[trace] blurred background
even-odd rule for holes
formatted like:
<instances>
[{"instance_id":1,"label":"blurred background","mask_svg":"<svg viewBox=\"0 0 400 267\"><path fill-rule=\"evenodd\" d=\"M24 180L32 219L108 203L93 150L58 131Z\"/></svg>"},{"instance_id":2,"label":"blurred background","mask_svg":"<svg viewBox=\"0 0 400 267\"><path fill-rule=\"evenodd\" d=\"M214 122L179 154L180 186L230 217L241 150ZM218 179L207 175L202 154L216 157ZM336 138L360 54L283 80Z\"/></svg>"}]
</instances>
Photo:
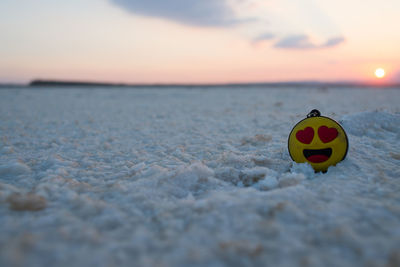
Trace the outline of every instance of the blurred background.
<instances>
[{"instance_id":1,"label":"blurred background","mask_svg":"<svg viewBox=\"0 0 400 267\"><path fill-rule=\"evenodd\" d=\"M148 0L86 0L54 1L48 0L24 1L2 0L0 4L0 83L27 83L33 79L72 80L119 83L182 83L189 84L279 82L294 81L357 82L377 84L400 83L400 32L396 28L399 24L400 0L377 1L367 0L346 1L284 0L175 0L166 1Z\"/></svg>"}]
</instances>

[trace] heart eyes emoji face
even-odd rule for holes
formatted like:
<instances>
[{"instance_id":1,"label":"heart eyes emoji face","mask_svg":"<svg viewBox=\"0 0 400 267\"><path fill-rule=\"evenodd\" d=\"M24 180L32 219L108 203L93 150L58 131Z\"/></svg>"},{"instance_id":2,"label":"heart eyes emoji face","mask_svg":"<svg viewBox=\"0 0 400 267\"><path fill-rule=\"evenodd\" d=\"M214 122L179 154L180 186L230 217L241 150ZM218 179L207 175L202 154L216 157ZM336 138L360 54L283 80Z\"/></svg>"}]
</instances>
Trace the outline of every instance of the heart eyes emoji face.
<instances>
[{"instance_id":1,"label":"heart eyes emoji face","mask_svg":"<svg viewBox=\"0 0 400 267\"><path fill-rule=\"evenodd\" d=\"M305 118L295 126L289 136L288 145L290 155L294 161L299 163L308 162L313 167L315 171L326 171L328 167L336 164L345 158L348 148L348 141L347 136L343 128L335 121L329 118L321 116Z\"/></svg>"}]
</instances>

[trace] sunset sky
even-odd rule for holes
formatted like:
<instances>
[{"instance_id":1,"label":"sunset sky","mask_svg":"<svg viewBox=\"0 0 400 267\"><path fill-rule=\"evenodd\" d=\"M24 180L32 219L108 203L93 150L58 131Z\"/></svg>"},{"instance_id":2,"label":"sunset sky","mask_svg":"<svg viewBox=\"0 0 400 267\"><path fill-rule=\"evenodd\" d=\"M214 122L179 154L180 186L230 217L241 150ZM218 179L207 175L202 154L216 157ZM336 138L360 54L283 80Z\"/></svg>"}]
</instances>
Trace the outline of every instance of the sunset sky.
<instances>
[{"instance_id":1,"label":"sunset sky","mask_svg":"<svg viewBox=\"0 0 400 267\"><path fill-rule=\"evenodd\" d=\"M35 78L111 82L140 83L221 83L244 82L307 81L352 81L388 83L400 82L400 0L377 1L373 0L202 0L73 0L65 1L43 0L28 1L0 0L0 83L25 83ZM379 80L374 74L377 68L385 69L386 76Z\"/></svg>"}]
</instances>

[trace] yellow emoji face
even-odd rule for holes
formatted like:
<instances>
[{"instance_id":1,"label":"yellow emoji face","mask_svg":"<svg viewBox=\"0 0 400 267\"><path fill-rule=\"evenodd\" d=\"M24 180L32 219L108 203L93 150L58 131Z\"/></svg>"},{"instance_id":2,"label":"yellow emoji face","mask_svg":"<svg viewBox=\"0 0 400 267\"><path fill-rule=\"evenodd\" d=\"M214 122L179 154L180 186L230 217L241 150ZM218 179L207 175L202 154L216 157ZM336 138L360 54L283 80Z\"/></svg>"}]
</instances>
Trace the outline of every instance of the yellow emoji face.
<instances>
[{"instance_id":1,"label":"yellow emoji face","mask_svg":"<svg viewBox=\"0 0 400 267\"><path fill-rule=\"evenodd\" d=\"M291 158L296 162L301 163L308 162L313 167L315 171L326 171L329 166L335 165L344 159L347 153L348 147L348 138L343 128L335 121L327 117L316 115L318 116L313 115L303 120L296 124L289 135L288 143L288 147Z\"/></svg>"}]
</instances>

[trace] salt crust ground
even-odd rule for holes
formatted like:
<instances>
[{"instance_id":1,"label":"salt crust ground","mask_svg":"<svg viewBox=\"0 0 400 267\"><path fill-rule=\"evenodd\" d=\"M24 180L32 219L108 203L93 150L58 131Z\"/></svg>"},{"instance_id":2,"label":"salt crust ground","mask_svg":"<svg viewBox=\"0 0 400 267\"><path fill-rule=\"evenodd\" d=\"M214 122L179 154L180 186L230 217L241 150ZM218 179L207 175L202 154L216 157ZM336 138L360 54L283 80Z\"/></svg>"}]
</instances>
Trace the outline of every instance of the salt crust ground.
<instances>
[{"instance_id":1,"label":"salt crust ground","mask_svg":"<svg viewBox=\"0 0 400 267\"><path fill-rule=\"evenodd\" d=\"M204 89L114 89L110 90L46 89L0 90L0 266L400 266L400 90L392 89ZM323 174L315 174L308 165L292 163L287 151L287 137L292 127L313 108L317 108L325 115L340 121L349 135L350 147L347 159Z\"/></svg>"}]
</instances>

